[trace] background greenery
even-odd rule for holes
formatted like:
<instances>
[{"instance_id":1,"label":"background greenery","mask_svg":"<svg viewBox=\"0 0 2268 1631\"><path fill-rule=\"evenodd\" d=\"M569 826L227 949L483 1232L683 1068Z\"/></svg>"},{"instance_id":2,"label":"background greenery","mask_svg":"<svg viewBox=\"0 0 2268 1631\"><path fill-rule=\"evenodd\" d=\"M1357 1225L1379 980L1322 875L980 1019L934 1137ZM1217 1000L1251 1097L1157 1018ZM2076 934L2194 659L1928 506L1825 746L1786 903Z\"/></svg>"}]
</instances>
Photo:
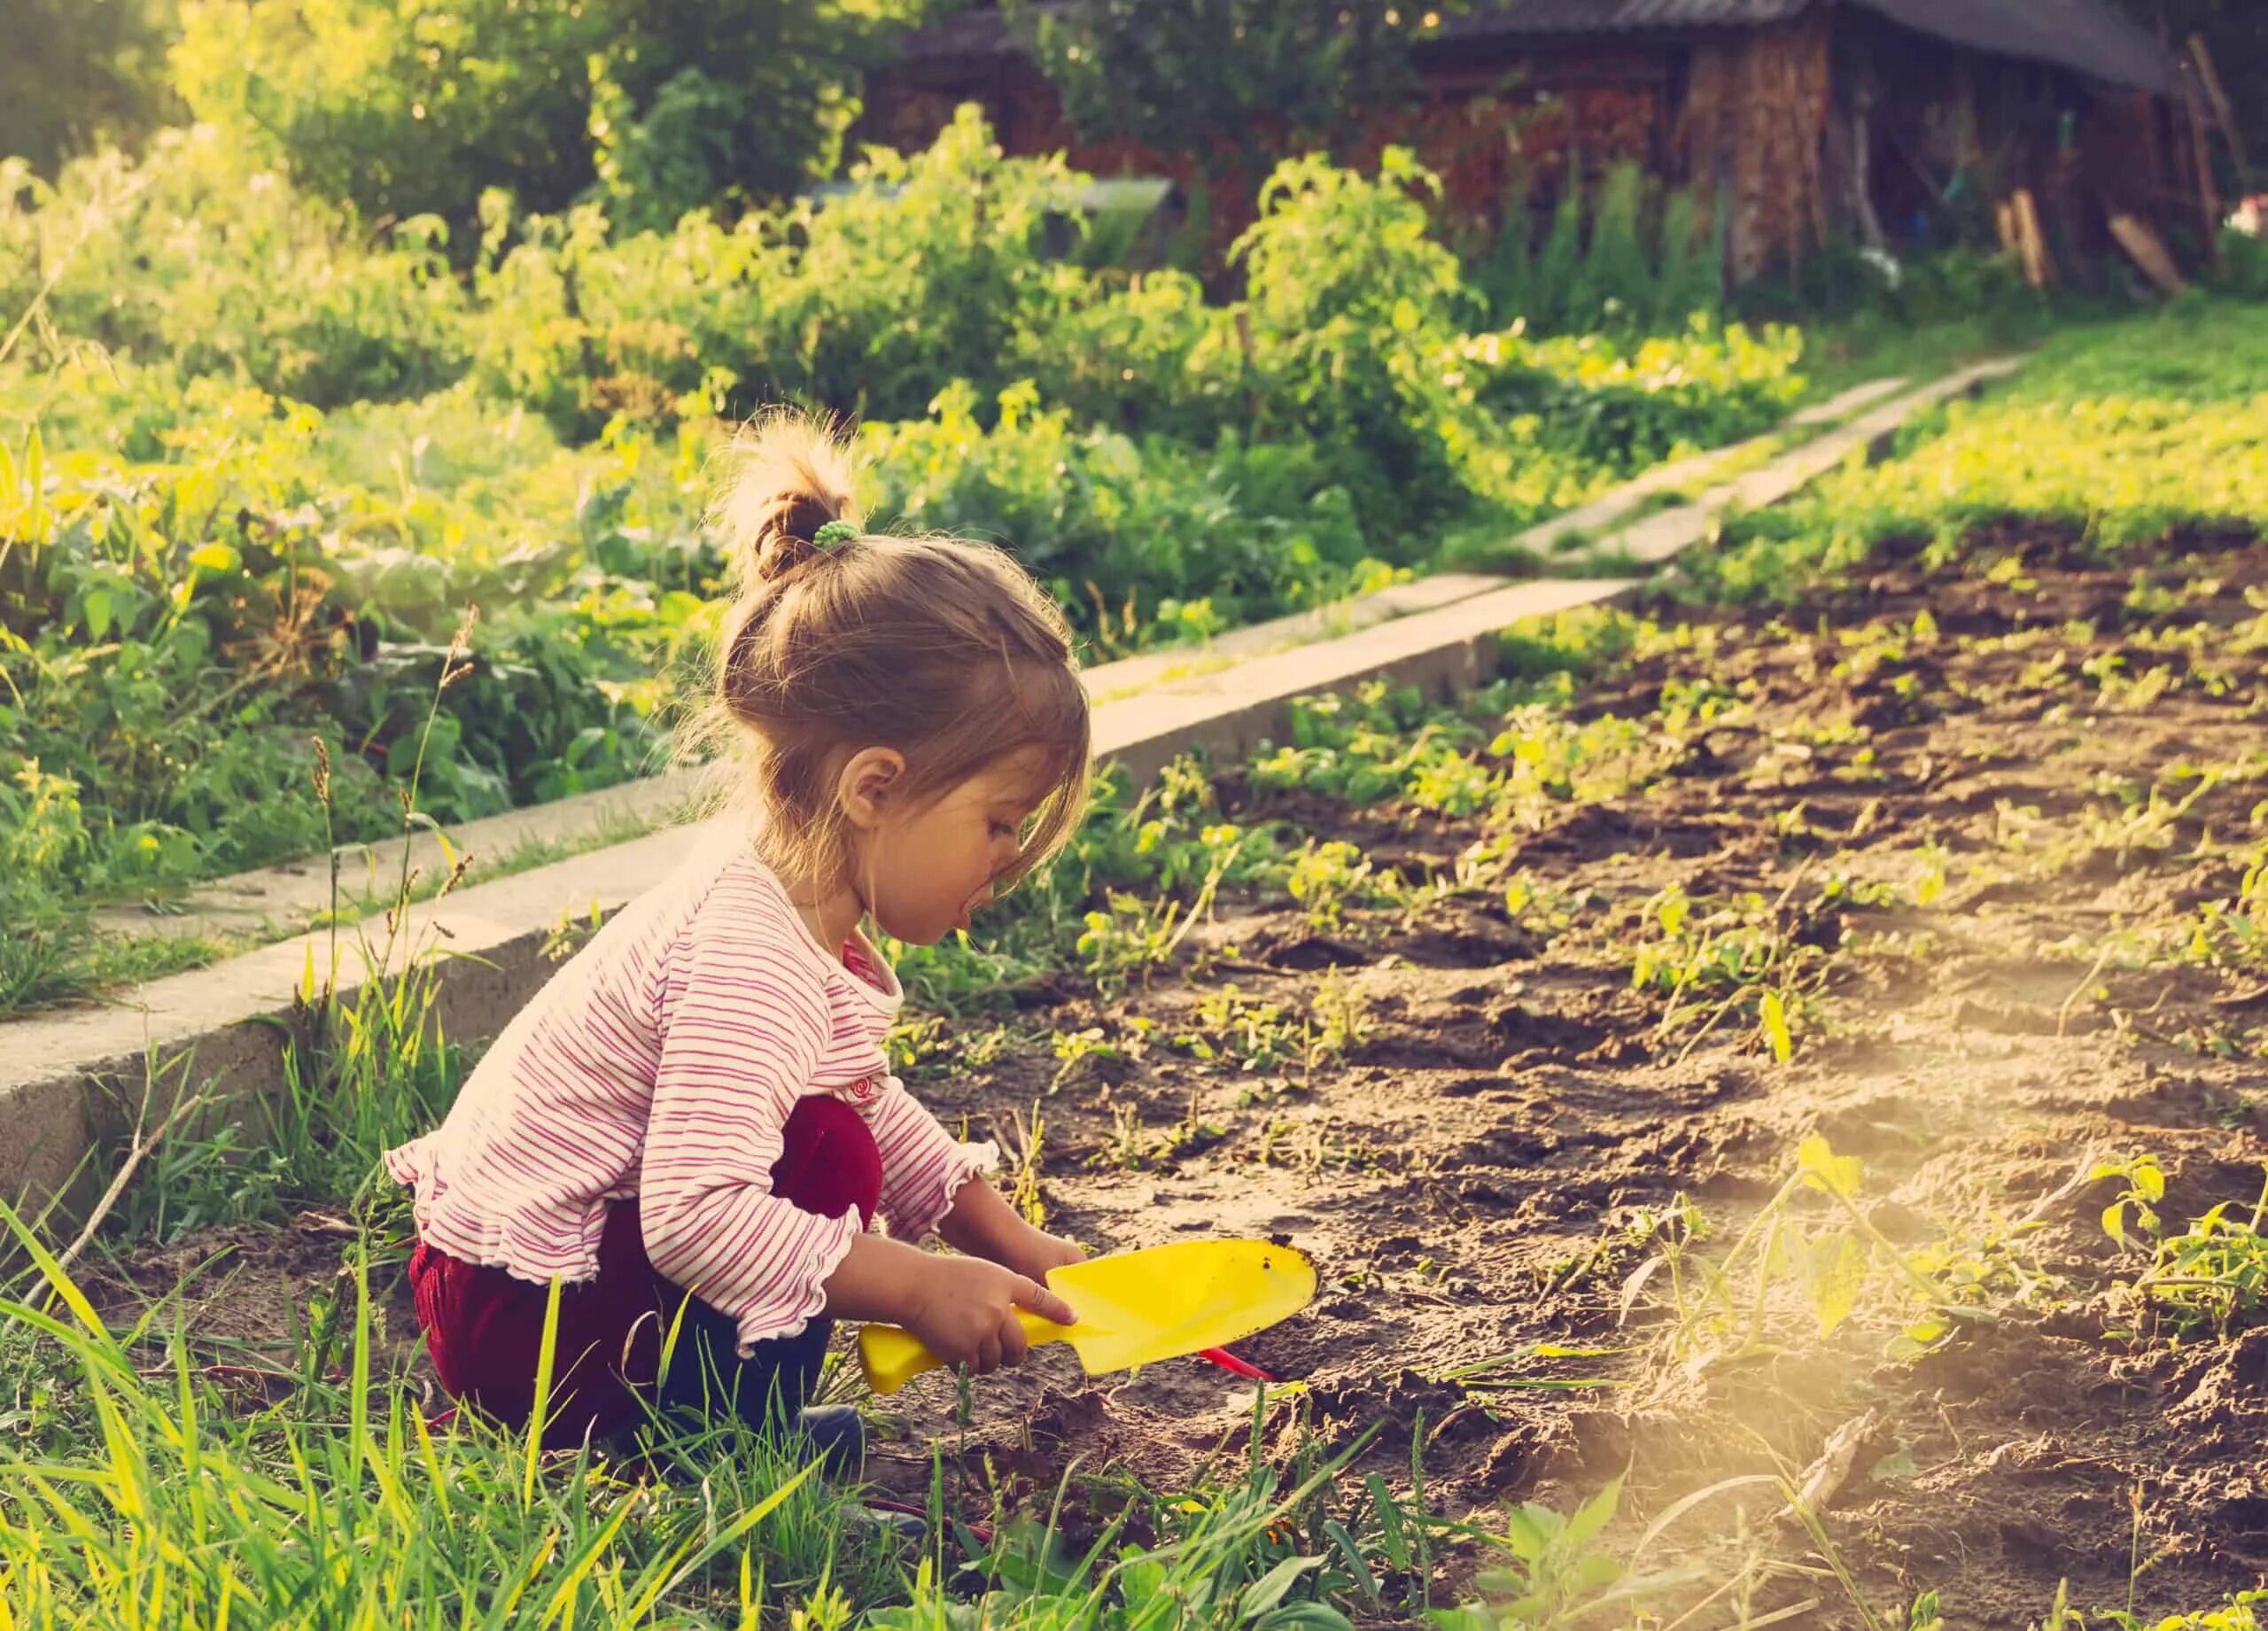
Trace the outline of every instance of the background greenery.
<instances>
[{"instance_id":1,"label":"background greenery","mask_svg":"<svg viewBox=\"0 0 2268 1631\"><path fill-rule=\"evenodd\" d=\"M1498 327L1425 208L1433 181L1398 151L1365 175L1312 156L1280 167L1238 253L1243 298L1215 304L1183 273L1130 271L1080 255L1079 178L1058 161L1009 160L967 110L923 153L871 152L827 198L686 214L664 229L617 223L596 200L532 214L499 189L480 196L472 242L436 214L376 227L213 124L161 131L140 158L107 147L46 178L21 159L0 163L0 758L26 943L66 946L86 900L148 892L399 827L393 797L424 742L421 807L445 822L607 784L664 762L673 702L696 677L726 565L702 520L735 417L781 400L857 416L873 460L876 517L1004 541L1052 586L1099 656L1317 602L1431 563L1451 535L1508 532L1675 452L1763 429L1804 390L1799 336L1693 317L1667 330L1547 338ZM422 722L465 606L479 605L475 662L429 742ZM338 793L326 815L309 779L320 740ZM56 956L40 954L18 994L56 988Z\"/></svg>"}]
</instances>

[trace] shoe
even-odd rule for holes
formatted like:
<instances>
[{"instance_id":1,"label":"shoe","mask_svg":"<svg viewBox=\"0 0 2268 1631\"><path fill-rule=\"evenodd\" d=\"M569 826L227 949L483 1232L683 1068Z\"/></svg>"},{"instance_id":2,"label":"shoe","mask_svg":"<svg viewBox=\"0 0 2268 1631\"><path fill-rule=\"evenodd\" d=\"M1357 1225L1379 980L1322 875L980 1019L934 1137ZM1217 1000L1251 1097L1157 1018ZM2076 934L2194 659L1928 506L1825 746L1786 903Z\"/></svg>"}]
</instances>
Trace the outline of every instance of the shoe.
<instances>
[{"instance_id":1,"label":"shoe","mask_svg":"<svg viewBox=\"0 0 2268 1631\"><path fill-rule=\"evenodd\" d=\"M851 1509L849 1520L856 1527L895 1543L917 1547L926 1543L928 1531L926 1518L908 1510L900 1510L895 1504L879 1505L870 1502Z\"/></svg>"},{"instance_id":2,"label":"shoe","mask_svg":"<svg viewBox=\"0 0 2268 1631\"><path fill-rule=\"evenodd\" d=\"M808 1444L812 1458L819 1462L823 1472L831 1477L855 1480L863 1472L865 1452L865 1429L858 1411L852 1406L825 1406L803 1409L797 1415L796 1432Z\"/></svg>"}]
</instances>

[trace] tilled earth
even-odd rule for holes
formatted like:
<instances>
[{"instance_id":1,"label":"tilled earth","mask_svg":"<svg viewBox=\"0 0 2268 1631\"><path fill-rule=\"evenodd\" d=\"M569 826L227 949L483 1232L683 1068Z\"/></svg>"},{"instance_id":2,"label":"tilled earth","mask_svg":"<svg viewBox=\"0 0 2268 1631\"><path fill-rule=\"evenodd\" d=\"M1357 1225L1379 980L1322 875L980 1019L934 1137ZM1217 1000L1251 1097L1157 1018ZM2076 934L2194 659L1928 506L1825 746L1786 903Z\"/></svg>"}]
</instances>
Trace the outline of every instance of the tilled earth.
<instances>
[{"instance_id":1,"label":"tilled earth","mask_svg":"<svg viewBox=\"0 0 2268 1631\"><path fill-rule=\"evenodd\" d=\"M1312 1429L1336 1445L1378 1426L1361 1464L1406 1492L1417 1433L1431 1511L1482 1524L1503 1500L1572 1507L1626 1472L1619 1542L1686 1495L1747 1474L1804 1475L1840 1429L1848 1468L1821 1497L1822 1534L1886 1622L1930 1588L1956 1625L2025 1627L2068 1579L2074 1604L2194 1610L2268 1578L2268 1325L2187 1328L2129 1292L2149 1259L2099 1222L2121 1186L2087 1170L2148 1153L2163 1163L2169 1231L2221 1201L2249 1219L2268 1161L2268 949L2241 905L2210 928L2211 904L2239 897L2267 796L2268 560L2242 539L2187 538L2101 563L2064 537L2014 532L1973 539L1961 573L1893 551L1848 599L1787 616L1693 614L1693 639L1651 643L1578 697L1574 715L1646 720L1659 749L1640 786L1489 821L1218 784L1226 817L1345 840L1418 893L1319 927L1300 906L1225 899L1168 967L1114 993L1069 977L1021 1017L1027 1041L919 1089L946 1118L1028 1146L1050 1224L1103 1250L1216 1234L1286 1237L1317 1261L1324 1289L1309 1312L1238 1348L1294 1387L1271 1391L1265 1442L1279 1453ZM1238 1463L1254 1421L1251 1385L1193 1360L1089 1381L1061 1348L975 1387L965 1422L951 1380L929 1377L897 1397L882 1481L919 1487L934 1442L997 1490L1050 1497L1076 1458L1073 1503L1106 1503L1104 1472L1161 1490ZM1787 1273L1773 1277L1750 1343L1669 1312L1667 1272L1629 1278L1697 1215L1685 1269L1723 1258L1817 1135L1865 1164L1857 1203L1882 1242L1854 1310L1826 1337ZM1750 1583L1756 1613L1816 1599L1796 1624L1860 1624L1820 1545L1756 1482L1697 1503L1646 1559ZM1793 1015L1793 1057L1776 1061L1748 988L1638 985L1633 960L1663 941L1672 897L1703 936L1728 906L1773 953ZM320 1220L313 1231L237 1238L227 1323L262 1332L337 1259ZM1887 1249L1977 1270L1982 1308L1917 1357L1890 1346L1918 1310ZM132 1279L160 1290L212 1254L206 1239L131 1264ZM1501 861L1468 888L1422 890L1478 843ZM1833 1209L1806 1191L1785 1213L1797 1233L1827 1228ZM1471 1553L1449 1562L1444 1590L1470 1578ZM1732 1278L1754 1295L1757 1251Z\"/></svg>"}]
</instances>

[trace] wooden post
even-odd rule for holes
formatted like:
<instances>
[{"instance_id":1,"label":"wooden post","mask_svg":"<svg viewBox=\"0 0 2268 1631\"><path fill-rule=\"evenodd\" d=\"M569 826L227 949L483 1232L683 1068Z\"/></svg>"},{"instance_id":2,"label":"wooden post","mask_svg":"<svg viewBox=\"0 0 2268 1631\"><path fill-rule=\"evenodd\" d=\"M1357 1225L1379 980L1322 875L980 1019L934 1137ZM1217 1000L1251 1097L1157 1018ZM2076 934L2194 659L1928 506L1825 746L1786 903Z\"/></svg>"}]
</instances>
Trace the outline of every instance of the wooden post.
<instances>
[{"instance_id":1,"label":"wooden post","mask_svg":"<svg viewBox=\"0 0 2268 1631\"><path fill-rule=\"evenodd\" d=\"M2047 289L2056 282L2056 270L2045 242L2033 195L2029 189L2016 190L2009 206L2027 282L2035 289Z\"/></svg>"},{"instance_id":2,"label":"wooden post","mask_svg":"<svg viewBox=\"0 0 2268 1631\"><path fill-rule=\"evenodd\" d=\"M1852 116L1851 189L1853 211L1864 244L1880 252L1887 248L1888 239L1870 196L1871 143L1869 122L1870 91L1863 88L1857 93Z\"/></svg>"},{"instance_id":3,"label":"wooden post","mask_svg":"<svg viewBox=\"0 0 2268 1631\"><path fill-rule=\"evenodd\" d=\"M2216 268L2221 264L2220 238L2222 215L2210 156L2202 108L2202 95L2193 72L2182 74L2183 104L2189 128L2207 257Z\"/></svg>"},{"instance_id":4,"label":"wooden post","mask_svg":"<svg viewBox=\"0 0 2268 1631\"><path fill-rule=\"evenodd\" d=\"M2192 34L2189 42L2190 53L2200 79L2235 163L2241 191L2249 194L2252 190L2251 169L2230 98L2221 81L2205 40L2202 34Z\"/></svg>"}]
</instances>

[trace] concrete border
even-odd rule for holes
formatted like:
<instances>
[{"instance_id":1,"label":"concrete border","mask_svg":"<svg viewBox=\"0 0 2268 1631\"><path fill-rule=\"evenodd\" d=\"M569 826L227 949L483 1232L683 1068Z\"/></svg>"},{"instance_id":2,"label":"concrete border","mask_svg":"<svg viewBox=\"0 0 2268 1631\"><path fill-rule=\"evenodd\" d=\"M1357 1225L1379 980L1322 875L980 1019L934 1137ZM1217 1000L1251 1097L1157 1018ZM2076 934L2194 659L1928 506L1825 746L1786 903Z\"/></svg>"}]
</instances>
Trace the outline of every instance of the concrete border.
<instances>
[{"instance_id":1,"label":"concrete border","mask_svg":"<svg viewBox=\"0 0 2268 1631\"><path fill-rule=\"evenodd\" d=\"M154 1120L188 1081L221 1083L228 1099L276 1091L282 1083L285 1039L299 1029L303 993L331 969L344 998L373 974L399 974L415 952L430 951L439 975L437 1012L447 1034L462 1040L493 1036L554 972L545 947L570 920L606 914L666 876L687 848L687 831L672 827L411 905L395 932L373 944L374 924L299 934L214 966L147 983L128 1002L10 1023L0 1072L0 1193L35 1208L65 1192L93 1149L122 1136L146 1099ZM1251 656L1231 666L1177 675L1159 668L1141 693L1098 703L1094 719L1098 752L1146 779L1178 753L1195 749L1233 757L1281 731L1293 699L1382 680L1445 693L1472 687L1493 672L1497 635L1526 619L1623 598L1641 586L1631 579L1544 579L1518 584L1477 577L1450 586L1450 597L1309 645ZM1643 518L1621 536L1631 555L1662 561L1705 538L1717 516L1733 505L1772 502L1856 453L1877 448L1915 414L2013 370L2015 361L1979 365L1900 396L1839 430L1678 508ZM683 783L625 797L685 799ZM600 794L578 814L603 810L610 795Z\"/></svg>"}]
</instances>

